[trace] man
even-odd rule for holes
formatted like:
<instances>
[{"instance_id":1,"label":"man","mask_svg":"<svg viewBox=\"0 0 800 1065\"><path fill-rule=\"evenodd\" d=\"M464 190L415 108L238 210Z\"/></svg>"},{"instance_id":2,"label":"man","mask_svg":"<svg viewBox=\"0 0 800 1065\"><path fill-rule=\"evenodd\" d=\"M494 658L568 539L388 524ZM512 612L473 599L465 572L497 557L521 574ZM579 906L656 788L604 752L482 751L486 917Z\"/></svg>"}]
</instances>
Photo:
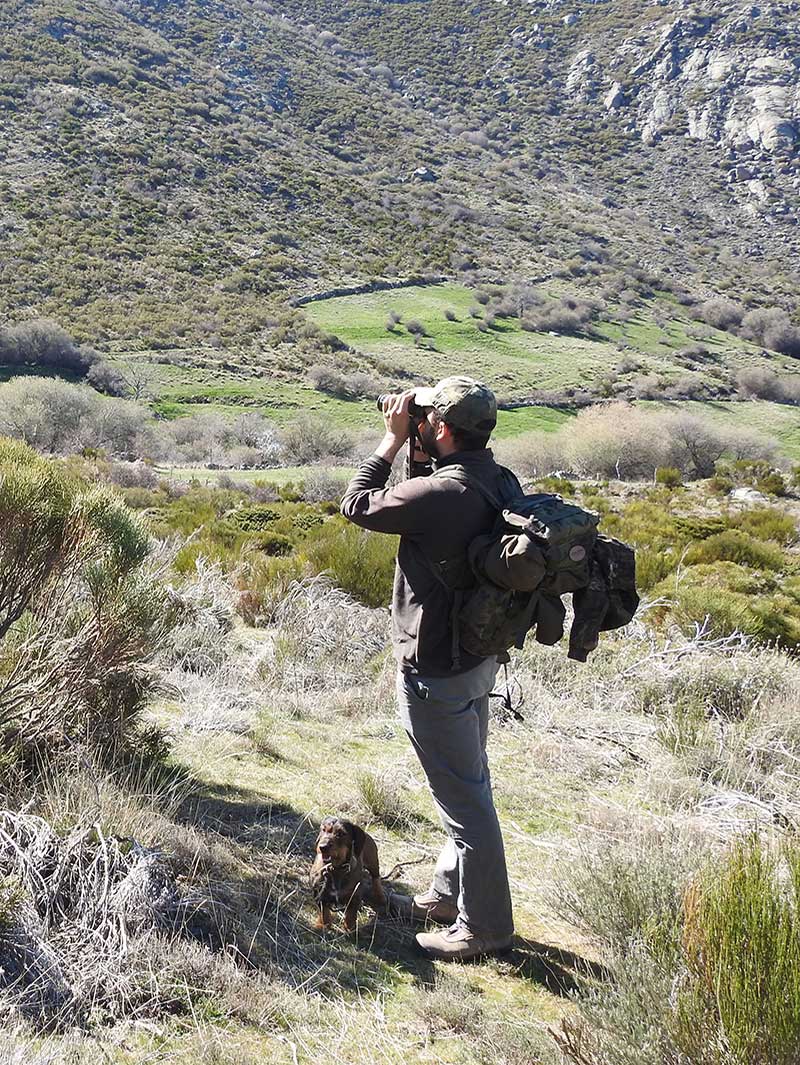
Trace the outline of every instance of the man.
<instances>
[{"instance_id":1,"label":"man","mask_svg":"<svg viewBox=\"0 0 800 1065\"><path fill-rule=\"evenodd\" d=\"M454 586L463 585L468 572L467 549L474 537L491 530L498 512L483 492L469 483L479 481L492 499L507 500L519 490L515 477L497 465L486 446L496 423L496 400L489 388L467 377L450 377L433 388L421 388L388 398L384 403L385 437L373 456L364 462L348 487L340 508L345 518L369 530L400 535L392 603L393 645L398 664L397 693L400 717L425 772L448 839L438 859L429 891L406 901L405 914L449 926L443 931L418 933L416 942L429 957L461 960L508 950L512 940L513 920L503 844L491 790L486 751L489 694L494 682L498 661L473 657L458 648L453 629ZM424 475L410 478L386 489L393 462L409 438L411 400L420 415L415 427L424 452L413 459L428 463ZM446 466L460 466L458 478L444 474ZM393 896L396 908L402 896Z\"/></svg>"}]
</instances>

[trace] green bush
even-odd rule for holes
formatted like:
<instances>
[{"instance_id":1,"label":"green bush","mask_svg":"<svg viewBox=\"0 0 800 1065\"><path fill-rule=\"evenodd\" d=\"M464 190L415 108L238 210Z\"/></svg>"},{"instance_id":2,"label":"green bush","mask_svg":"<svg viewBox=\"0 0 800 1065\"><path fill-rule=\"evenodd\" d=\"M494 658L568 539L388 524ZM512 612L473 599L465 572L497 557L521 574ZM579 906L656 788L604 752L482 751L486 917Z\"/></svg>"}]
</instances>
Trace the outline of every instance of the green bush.
<instances>
[{"instance_id":1,"label":"green bush","mask_svg":"<svg viewBox=\"0 0 800 1065\"><path fill-rule=\"evenodd\" d=\"M657 484L669 487L676 487L681 485L683 480L682 474L680 470L674 467L658 467L655 472L655 480Z\"/></svg>"},{"instance_id":2,"label":"green bush","mask_svg":"<svg viewBox=\"0 0 800 1065\"><path fill-rule=\"evenodd\" d=\"M732 526L743 531L756 539L765 540L773 540L784 546L790 546L796 543L798 538L798 527L795 519L776 507L763 506L730 515L728 519Z\"/></svg>"},{"instance_id":3,"label":"green bush","mask_svg":"<svg viewBox=\"0 0 800 1065\"><path fill-rule=\"evenodd\" d=\"M8 682L0 684L0 751L63 742L64 735L96 744L110 753L121 754L137 733L141 707L154 681L145 666L173 619L166 592L146 567L151 544L141 520L107 487L91 487L66 473L58 463L42 459L27 446L0 440L0 677Z\"/></svg>"},{"instance_id":4,"label":"green bush","mask_svg":"<svg viewBox=\"0 0 800 1065\"><path fill-rule=\"evenodd\" d=\"M655 609L654 616L671 619L688 631L709 621L714 634L725 635L740 632L763 642L773 643L789 649L800 646L800 594L794 583L777 581L775 574L748 569L729 560L690 566L681 572L679 580L669 576L652 589L652 596L668 599L670 605Z\"/></svg>"},{"instance_id":5,"label":"green bush","mask_svg":"<svg viewBox=\"0 0 800 1065\"><path fill-rule=\"evenodd\" d=\"M253 543L258 549L267 555L272 556L282 556L289 555L292 551L294 546L292 541L289 537L279 533L269 532L265 532L254 538Z\"/></svg>"},{"instance_id":6,"label":"green bush","mask_svg":"<svg viewBox=\"0 0 800 1065\"><path fill-rule=\"evenodd\" d=\"M277 508L266 505L253 505L239 508L231 515L231 519L240 530L248 532L256 532L262 530L279 519L281 515Z\"/></svg>"},{"instance_id":7,"label":"green bush","mask_svg":"<svg viewBox=\"0 0 800 1065\"><path fill-rule=\"evenodd\" d=\"M737 844L721 864L711 867L685 896L683 922L683 945L688 977L679 988L672 1024L676 1044L693 1061L710 1061L724 1065L795 1065L800 1045L800 847L787 845L781 854L771 853L755 838Z\"/></svg>"},{"instance_id":8,"label":"green bush","mask_svg":"<svg viewBox=\"0 0 800 1065\"><path fill-rule=\"evenodd\" d=\"M556 1036L565 1060L576 1065L656 1065L671 1062L687 1065L795 1065L800 1044L800 850L794 842L775 852L756 839L737 842L723 859L701 859L701 874L692 874L690 865L700 857L678 840L655 841L646 848L627 842L581 859L568 881L559 886L561 911L588 930L606 946L615 977L578 1001L578 1016L565 1021Z\"/></svg>"},{"instance_id":9,"label":"green bush","mask_svg":"<svg viewBox=\"0 0 800 1065\"><path fill-rule=\"evenodd\" d=\"M547 476L542 478L538 481L537 486L542 492L552 493L574 498L576 494L575 484L567 478L555 476Z\"/></svg>"},{"instance_id":10,"label":"green bush","mask_svg":"<svg viewBox=\"0 0 800 1065\"><path fill-rule=\"evenodd\" d=\"M720 471L724 473L729 473L738 484L750 486L769 495L782 496L786 494L787 486L783 475L764 460L741 459L734 462Z\"/></svg>"},{"instance_id":11,"label":"green bush","mask_svg":"<svg viewBox=\"0 0 800 1065\"><path fill-rule=\"evenodd\" d=\"M313 572L327 572L338 585L361 602L372 607L387 606L391 598L397 543L396 537L370 533L355 526L339 517L334 517L311 533L302 551Z\"/></svg>"},{"instance_id":12,"label":"green bush","mask_svg":"<svg viewBox=\"0 0 800 1065\"><path fill-rule=\"evenodd\" d=\"M685 564L712 563L718 561L728 561L758 569L771 570L779 572L785 569L789 560L778 546L764 541L755 539L740 529L729 529L707 538L689 547L684 558Z\"/></svg>"}]
</instances>

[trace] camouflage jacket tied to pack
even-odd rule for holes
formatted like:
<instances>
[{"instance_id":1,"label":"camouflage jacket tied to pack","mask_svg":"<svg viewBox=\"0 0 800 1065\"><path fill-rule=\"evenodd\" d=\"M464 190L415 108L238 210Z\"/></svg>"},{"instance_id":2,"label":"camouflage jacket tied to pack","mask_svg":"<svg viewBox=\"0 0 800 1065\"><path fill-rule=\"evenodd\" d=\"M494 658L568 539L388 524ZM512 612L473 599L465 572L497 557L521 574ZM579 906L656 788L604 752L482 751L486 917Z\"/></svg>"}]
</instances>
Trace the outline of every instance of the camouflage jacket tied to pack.
<instances>
[{"instance_id":1,"label":"camouflage jacket tied to pack","mask_svg":"<svg viewBox=\"0 0 800 1065\"><path fill-rule=\"evenodd\" d=\"M560 496L544 493L524 495L520 487L517 497L491 500L499 513L492 531L476 538L469 546L466 569L457 560L444 560L438 564L441 579L451 587L455 598L452 622L454 629L453 644L474 656L502 655L514 646L521 647L528 631L541 643L551 645L563 638L566 612L561 596L572 593L574 615L569 642L569 657L584 662L589 652L597 647L600 632L626 625L632 618L640 602L635 587L635 555L627 545L597 532L598 515L563 500ZM456 465L441 469L436 476L456 479L488 497L484 487L470 479L467 471Z\"/></svg>"}]
</instances>

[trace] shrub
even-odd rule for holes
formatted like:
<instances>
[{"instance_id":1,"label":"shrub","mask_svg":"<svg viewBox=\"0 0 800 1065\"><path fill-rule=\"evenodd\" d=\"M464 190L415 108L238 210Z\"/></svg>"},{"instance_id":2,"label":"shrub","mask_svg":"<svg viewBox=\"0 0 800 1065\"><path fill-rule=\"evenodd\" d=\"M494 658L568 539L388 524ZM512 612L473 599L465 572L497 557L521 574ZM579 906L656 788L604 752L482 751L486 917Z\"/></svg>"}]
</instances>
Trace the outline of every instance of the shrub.
<instances>
[{"instance_id":1,"label":"shrub","mask_svg":"<svg viewBox=\"0 0 800 1065\"><path fill-rule=\"evenodd\" d=\"M781 403L797 403L800 399L800 379L796 375L780 377L772 371L764 368L753 367L740 370L736 376L736 387L741 394L749 398L753 397Z\"/></svg>"},{"instance_id":2,"label":"shrub","mask_svg":"<svg viewBox=\"0 0 800 1065\"><path fill-rule=\"evenodd\" d=\"M231 521L241 530L247 532L255 532L263 530L280 519L281 515L280 511L274 507L265 505L239 507L231 516Z\"/></svg>"},{"instance_id":3,"label":"shrub","mask_svg":"<svg viewBox=\"0 0 800 1065\"><path fill-rule=\"evenodd\" d=\"M243 551L238 559L232 574L232 580L239 593L237 611L246 623L252 625L261 625L270 623L278 606L282 603L289 587L305 574L306 566L304 559L294 554L283 556L265 555L254 546Z\"/></svg>"},{"instance_id":4,"label":"shrub","mask_svg":"<svg viewBox=\"0 0 800 1065\"><path fill-rule=\"evenodd\" d=\"M700 308L700 314L703 321L717 329L728 330L739 325L745 314L745 307L726 299L717 298L704 302Z\"/></svg>"},{"instance_id":5,"label":"shrub","mask_svg":"<svg viewBox=\"0 0 800 1065\"><path fill-rule=\"evenodd\" d=\"M628 843L582 859L559 903L610 948L615 978L580 1001L578 1018L565 1021L556 1037L566 1061L581 1065L662 1065L665 1061L699 1065L790 1065L795 1062L800 1028L800 852L791 842L778 851L753 838L737 842L722 859L703 858L699 875L690 871L694 848L672 841L651 844L647 851Z\"/></svg>"},{"instance_id":6,"label":"shrub","mask_svg":"<svg viewBox=\"0 0 800 1065\"><path fill-rule=\"evenodd\" d=\"M425 326L418 320L412 319L405 323L407 331L416 337L422 337L427 336L427 332Z\"/></svg>"},{"instance_id":7,"label":"shrub","mask_svg":"<svg viewBox=\"0 0 800 1065\"><path fill-rule=\"evenodd\" d=\"M538 486L543 492L554 493L571 498L575 498L576 492L575 485L567 477L553 476L546 476L538 480Z\"/></svg>"},{"instance_id":8,"label":"shrub","mask_svg":"<svg viewBox=\"0 0 800 1065\"><path fill-rule=\"evenodd\" d=\"M765 569L780 572L786 568L787 560L780 548L775 545L755 539L740 529L729 529L704 539L701 543L691 545L687 551L684 559L687 565L728 561L758 569Z\"/></svg>"},{"instance_id":9,"label":"shrub","mask_svg":"<svg viewBox=\"0 0 800 1065\"><path fill-rule=\"evenodd\" d=\"M392 589L397 545L395 537L366 532L336 516L311 534L303 548L303 554L310 564L314 573L328 573L338 586L366 605L373 607L389 605Z\"/></svg>"},{"instance_id":10,"label":"shrub","mask_svg":"<svg viewBox=\"0 0 800 1065\"><path fill-rule=\"evenodd\" d=\"M141 521L107 488L87 486L66 476L56 464L42 459L23 444L0 441L0 659L3 675L15 679L0 690L0 749L59 741L65 734L119 754L133 740L138 728L138 714L154 680L144 668L173 619L165 591L150 574L145 564L151 547Z\"/></svg>"},{"instance_id":11,"label":"shrub","mask_svg":"<svg viewBox=\"0 0 800 1065\"><path fill-rule=\"evenodd\" d=\"M58 371L64 371L84 376L99 358L96 352L78 345L60 325L50 319L36 319L0 329L0 363L7 365L23 365L45 367Z\"/></svg>"},{"instance_id":12,"label":"shrub","mask_svg":"<svg viewBox=\"0 0 800 1065\"><path fill-rule=\"evenodd\" d=\"M741 485L749 485L766 494L782 496L786 494L787 486L784 478L780 471L773 468L767 461L749 458L747 459L739 459L724 468L724 472L730 472L736 482Z\"/></svg>"},{"instance_id":13,"label":"shrub","mask_svg":"<svg viewBox=\"0 0 800 1065\"><path fill-rule=\"evenodd\" d=\"M710 623L711 630L719 636L742 633L762 642L771 643L790 649L800 645L800 590L789 582L779 582L772 574L748 569L729 560L690 566L683 570L678 581L671 577L651 589L654 598L663 597L670 601L669 605L656 612L670 618L687 631Z\"/></svg>"},{"instance_id":14,"label":"shrub","mask_svg":"<svg viewBox=\"0 0 800 1065\"><path fill-rule=\"evenodd\" d=\"M452 322L457 321L457 316L455 311L449 308L444 310L444 316L447 321Z\"/></svg>"},{"instance_id":15,"label":"shrub","mask_svg":"<svg viewBox=\"0 0 800 1065\"><path fill-rule=\"evenodd\" d=\"M740 529L754 538L764 540L773 540L784 546L791 546L797 542L798 536L798 526L794 518L775 507L764 506L745 510L731 515L728 520L736 528Z\"/></svg>"},{"instance_id":16,"label":"shrub","mask_svg":"<svg viewBox=\"0 0 800 1065\"><path fill-rule=\"evenodd\" d=\"M301 414L292 423L281 430L281 437L286 456L293 464L302 465L311 464L329 456L340 458L347 456L353 448L353 439L347 432L338 428L329 421L311 415Z\"/></svg>"},{"instance_id":17,"label":"shrub","mask_svg":"<svg viewBox=\"0 0 800 1065\"><path fill-rule=\"evenodd\" d=\"M682 475L680 470L674 467L658 467L655 472L655 479L656 483L668 487L679 487L682 483Z\"/></svg>"},{"instance_id":18,"label":"shrub","mask_svg":"<svg viewBox=\"0 0 800 1065\"><path fill-rule=\"evenodd\" d=\"M75 452L85 448L104 449L118 457L131 460L160 457L159 440L153 431L154 423L148 411L133 402L102 397L85 385L76 385L50 378L16 378L0 386L0 432L22 440L41 451L57 454Z\"/></svg>"},{"instance_id":19,"label":"shrub","mask_svg":"<svg viewBox=\"0 0 800 1065\"><path fill-rule=\"evenodd\" d=\"M800 1041L800 849L790 844L778 855L769 853L756 838L736 843L728 855L701 875L684 898L683 947L689 976L678 997L672 1023L676 1045L694 1061L707 1061L710 1032L724 1038L725 1061L733 1065L750 1065L754 1062L789 1065L795 1062Z\"/></svg>"},{"instance_id":20,"label":"shrub","mask_svg":"<svg viewBox=\"0 0 800 1065\"><path fill-rule=\"evenodd\" d=\"M282 556L289 555L292 551L294 546L292 540L287 536L283 534L272 532L260 533L254 540L254 545L265 554L269 556Z\"/></svg>"},{"instance_id":21,"label":"shrub","mask_svg":"<svg viewBox=\"0 0 800 1065\"><path fill-rule=\"evenodd\" d=\"M568 466L585 476L599 476L625 478L651 478L656 467L670 465L673 454L672 442L666 432L656 430L657 423L652 416L622 404L613 404L602 408L591 408L580 412L565 434L563 444Z\"/></svg>"},{"instance_id":22,"label":"shrub","mask_svg":"<svg viewBox=\"0 0 800 1065\"><path fill-rule=\"evenodd\" d=\"M746 337L771 349L792 356L800 356L800 330L792 324L787 313L782 309L774 307L753 310L746 314L741 322L741 334Z\"/></svg>"},{"instance_id":23,"label":"shrub","mask_svg":"<svg viewBox=\"0 0 800 1065\"><path fill-rule=\"evenodd\" d=\"M529 432L510 439L498 440L493 450L499 462L510 467L522 478L536 478L564 468L565 464L564 445L558 433L547 433Z\"/></svg>"}]
</instances>

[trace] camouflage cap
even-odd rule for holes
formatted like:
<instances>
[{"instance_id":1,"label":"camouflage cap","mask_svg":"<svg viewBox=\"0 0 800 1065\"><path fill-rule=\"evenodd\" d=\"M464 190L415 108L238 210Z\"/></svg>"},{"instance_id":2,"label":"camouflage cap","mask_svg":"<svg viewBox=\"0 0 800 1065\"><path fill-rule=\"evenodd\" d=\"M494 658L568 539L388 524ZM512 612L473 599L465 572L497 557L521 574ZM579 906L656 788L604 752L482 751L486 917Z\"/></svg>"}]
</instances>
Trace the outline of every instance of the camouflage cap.
<instances>
[{"instance_id":1,"label":"camouflage cap","mask_svg":"<svg viewBox=\"0 0 800 1065\"><path fill-rule=\"evenodd\" d=\"M497 408L495 396L487 386L467 376L453 376L444 379L432 388L418 388L415 392L415 402L420 406L433 408L447 423L463 430L481 432L490 432L495 428L497 417Z\"/></svg>"}]
</instances>

